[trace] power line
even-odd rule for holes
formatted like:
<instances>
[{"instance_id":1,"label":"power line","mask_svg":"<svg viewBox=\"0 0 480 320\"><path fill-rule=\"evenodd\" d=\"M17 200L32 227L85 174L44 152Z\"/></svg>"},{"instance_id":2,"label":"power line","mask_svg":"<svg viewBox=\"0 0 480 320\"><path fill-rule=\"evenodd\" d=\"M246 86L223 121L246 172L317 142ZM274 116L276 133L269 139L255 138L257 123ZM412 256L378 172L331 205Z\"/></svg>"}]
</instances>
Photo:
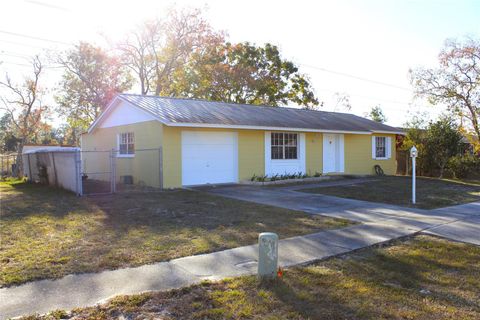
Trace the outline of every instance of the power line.
<instances>
[{"instance_id":1,"label":"power line","mask_svg":"<svg viewBox=\"0 0 480 320\"><path fill-rule=\"evenodd\" d=\"M0 42L8 43L16 45L25 46L34 48L43 49L47 49L49 48L34 45L23 43L12 41L0 39Z\"/></svg>"},{"instance_id":2,"label":"power line","mask_svg":"<svg viewBox=\"0 0 480 320\"><path fill-rule=\"evenodd\" d=\"M49 42L58 44L67 45L69 46L73 44L71 43L70 43L54 40L44 38L17 33L3 30L0 30L0 33L6 34L14 36L27 38L36 40Z\"/></svg>"},{"instance_id":3,"label":"power line","mask_svg":"<svg viewBox=\"0 0 480 320\"><path fill-rule=\"evenodd\" d=\"M305 67L315 69L321 71L338 75L362 81L373 83L379 85L381 85L391 87L397 89L411 92L412 90L408 88L376 80L366 78L342 72L335 71L320 67L309 65L303 64L299 64Z\"/></svg>"},{"instance_id":4,"label":"power line","mask_svg":"<svg viewBox=\"0 0 480 320\"><path fill-rule=\"evenodd\" d=\"M388 103L398 104L401 105L405 105L409 106L409 103L391 100L370 96L369 96L354 94L347 93L345 92L346 95L349 96L372 100L381 101ZM341 93L338 91L331 90L325 89L316 89L317 91L321 91L333 93Z\"/></svg>"},{"instance_id":5,"label":"power line","mask_svg":"<svg viewBox=\"0 0 480 320\"><path fill-rule=\"evenodd\" d=\"M0 66L2 66L4 64L20 66L25 67L32 68L32 65L21 63L14 62L2 60L0 60ZM53 66L43 65L43 68L48 69L60 69L64 67L60 66Z\"/></svg>"}]
</instances>

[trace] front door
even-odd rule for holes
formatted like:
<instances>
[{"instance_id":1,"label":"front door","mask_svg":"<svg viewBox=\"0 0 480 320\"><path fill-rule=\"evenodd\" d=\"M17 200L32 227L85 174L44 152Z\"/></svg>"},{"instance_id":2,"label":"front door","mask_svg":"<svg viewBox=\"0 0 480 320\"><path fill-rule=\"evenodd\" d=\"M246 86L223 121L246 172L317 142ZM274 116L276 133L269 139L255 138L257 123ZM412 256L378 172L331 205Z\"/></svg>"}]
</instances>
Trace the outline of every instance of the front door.
<instances>
[{"instance_id":1,"label":"front door","mask_svg":"<svg viewBox=\"0 0 480 320\"><path fill-rule=\"evenodd\" d=\"M323 134L323 173L331 173L333 172L340 173L344 172L344 138L343 134Z\"/></svg>"}]
</instances>

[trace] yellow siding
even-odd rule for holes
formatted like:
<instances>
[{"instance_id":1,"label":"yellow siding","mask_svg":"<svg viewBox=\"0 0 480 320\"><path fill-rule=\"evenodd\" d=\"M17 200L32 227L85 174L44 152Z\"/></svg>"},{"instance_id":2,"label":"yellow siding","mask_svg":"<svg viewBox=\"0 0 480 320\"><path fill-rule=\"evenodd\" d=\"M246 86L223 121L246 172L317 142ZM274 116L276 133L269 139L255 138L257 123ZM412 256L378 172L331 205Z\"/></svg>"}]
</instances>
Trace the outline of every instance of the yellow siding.
<instances>
[{"instance_id":1,"label":"yellow siding","mask_svg":"<svg viewBox=\"0 0 480 320\"><path fill-rule=\"evenodd\" d=\"M320 133L305 133L306 157L306 170L307 174L314 175L316 172L321 173L323 170L323 135Z\"/></svg>"},{"instance_id":2,"label":"yellow siding","mask_svg":"<svg viewBox=\"0 0 480 320\"><path fill-rule=\"evenodd\" d=\"M135 132L135 149L156 149L152 151L136 151L135 158L117 158L117 177L124 175L132 175L135 183L157 186L159 185L160 163L158 148L162 145L163 153L163 186L167 188L182 187L181 132L185 130L198 131L221 131L238 132L238 176L240 181L249 179L254 175L263 175L265 171L265 157L264 153L265 143L264 131L258 130L237 130L206 128L187 128L163 126L155 120L141 123L110 128L103 128L97 129L91 134L82 135L82 150L90 151L95 150L99 151L104 150L108 151L117 147L117 134L124 132ZM395 135L380 135L384 136L390 136L392 140L391 158L387 160L372 160L372 135L366 135L344 134L345 148L345 174L374 174L373 166L378 163L387 174L394 174L396 170L395 153ZM305 133L306 157L306 172L312 175L323 170L323 135L319 133ZM87 153L83 152L85 172L97 172L108 171L110 160L107 153Z\"/></svg>"},{"instance_id":3,"label":"yellow siding","mask_svg":"<svg viewBox=\"0 0 480 320\"><path fill-rule=\"evenodd\" d=\"M238 153L239 175L239 180L249 180L254 174L258 176L264 175L265 169L265 135L264 131L252 130L238 130Z\"/></svg>"},{"instance_id":4,"label":"yellow siding","mask_svg":"<svg viewBox=\"0 0 480 320\"><path fill-rule=\"evenodd\" d=\"M235 130L207 128L192 128L172 127L164 126L164 139L163 143L164 157L164 187L169 188L182 187L182 177L181 136L181 132L185 130L194 131L219 131L238 132L238 176L240 181L250 179L254 174L259 175L264 175L264 131L252 130Z\"/></svg>"},{"instance_id":5,"label":"yellow siding","mask_svg":"<svg viewBox=\"0 0 480 320\"><path fill-rule=\"evenodd\" d=\"M374 174L374 165L379 164L387 175L393 175L396 171L395 148L395 135L374 135L377 136L386 136L391 137L391 159L379 160L372 159L372 135L365 135L345 134L345 173L350 174Z\"/></svg>"},{"instance_id":6,"label":"yellow siding","mask_svg":"<svg viewBox=\"0 0 480 320\"><path fill-rule=\"evenodd\" d=\"M176 188L182 186L182 181L181 174L182 170L181 165L182 165L181 150L181 128L172 127L164 126L163 131L164 135L163 142L163 156L164 188Z\"/></svg>"},{"instance_id":7,"label":"yellow siding","mask_svg":"<svg viewBox=\"0 0 480 320\"><path fill-rule=\"evenodd\" d=\"M135 184L159 187L160 175L160 162L158 149L161 145L162 139L162 125L156 121L148 121L139 123L108 128L101 128L95 129L92 133L82 135L82 159L83 171L89 175L89 179L105 180L109 180L109 173L100 174L100 172L111 172L110 165L109 151L118 148L117 143L117 134L128 132L133 132L135 136L135 156L132 158L115 158L117 182L121 176L132 175Z\"/></svg>"}]
</instances>

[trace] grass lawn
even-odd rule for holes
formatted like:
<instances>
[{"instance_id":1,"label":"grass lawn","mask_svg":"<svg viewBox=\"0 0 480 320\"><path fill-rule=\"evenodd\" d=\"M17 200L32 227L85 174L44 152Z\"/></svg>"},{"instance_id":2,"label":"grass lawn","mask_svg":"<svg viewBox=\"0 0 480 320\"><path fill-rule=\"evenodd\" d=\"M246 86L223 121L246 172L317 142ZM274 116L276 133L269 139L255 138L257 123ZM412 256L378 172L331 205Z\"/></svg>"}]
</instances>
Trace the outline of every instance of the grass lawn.
<instances>
[{"instance_id":1,"label":"grass lawn","mask_svg":"<svg viewBox=\"0 0 480 320\"><path fill-rule=\"evenodd\" d=\"M305 267L299 267L286 270L283 279L269 284L260 284L254 276L236 278L216 283L206 283L178 290L130 296L120 296L103 305L75 310L69 314L62 311L56 311L50 314L51 318L68 317L101 319L112 318L141 319L348 319L480 319L480 247L424 236L419 236L408 240L398 241L386 247L369 248ZM37 319L33 315L28 319Z\"/></svg>"},{"instance_id":2,"label":"grass lawn","mask_svg":"<svg viewBox=\"0 0 480 320\"><path fill-rule=\"evenodd\" d=\"M412 207L411 200L411 177L397 176L386 176L384 177L377 177L376 181L343 186L329 187L322 187L300 190L303 192L325 194L340 197L405 206ZM424 209L430 209L456 205L476 201L480 201L480 181L475 181L443 180L432 178L417 178L417 194L416 198L417 202L416 207Z\"/></svg>"},{"instance_id":3,"label":"grass lawn","mask_svg":"<svg viewBox=\"0 0 480 320\"><path fill-rule=\"evenodd\" d=\"M8 286L38 279L60 277L70 273L93 272L168 260L179 257L215 251L255 243L260 232L267 231L277 232L281 238L317 232L324 229L339 228L349 225L349 221L309 215L300 212L220 197L198 192L183 190L167 191L159 193L136 193L80 198L61 190L11 181L0 183L1 204L0 227L0 286Z\"/></svg>"}]
</instances>

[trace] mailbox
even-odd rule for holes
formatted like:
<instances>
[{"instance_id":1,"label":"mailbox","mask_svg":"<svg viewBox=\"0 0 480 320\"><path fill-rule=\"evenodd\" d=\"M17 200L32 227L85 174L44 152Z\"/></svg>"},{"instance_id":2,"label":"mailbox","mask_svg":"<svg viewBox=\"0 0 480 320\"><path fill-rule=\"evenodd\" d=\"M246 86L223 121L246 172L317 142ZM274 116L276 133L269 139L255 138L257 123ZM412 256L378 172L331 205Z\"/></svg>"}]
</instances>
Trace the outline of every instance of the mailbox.
<instances>
[{"instance_id":1,"label":"mailbox","mask_svg":"<svg viewBox=\"0 0 480 320\"><path fill-rule=\"evenodd\" d=\"M417 148L414 145L410 150L410 157L412 158L416 158L418 154Z\"/></svg>"}]
</instances>

